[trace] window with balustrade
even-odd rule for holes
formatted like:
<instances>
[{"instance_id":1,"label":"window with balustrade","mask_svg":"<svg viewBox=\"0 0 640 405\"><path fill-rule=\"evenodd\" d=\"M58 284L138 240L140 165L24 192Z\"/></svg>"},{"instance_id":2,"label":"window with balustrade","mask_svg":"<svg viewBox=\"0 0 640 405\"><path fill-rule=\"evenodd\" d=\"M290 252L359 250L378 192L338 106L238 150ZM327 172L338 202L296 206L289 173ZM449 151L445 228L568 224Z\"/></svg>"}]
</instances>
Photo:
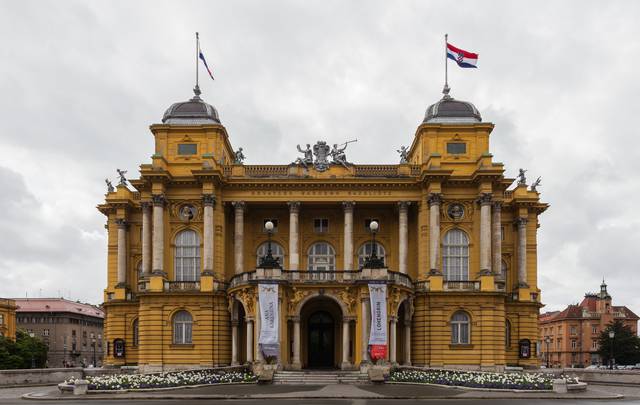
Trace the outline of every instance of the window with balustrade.
<instances>
[{"instance_id":1,"label":"window with balustrade","mask_svg":"<svg viewBox=\"0 0 640 405\"><path fill-rule=\"evenodd\" d=\"M466 312L462 311L457 311L451 318L451 344L470 344L470 317Z\"/></svg>"},{"instance_id":2,"label":"window with balustrade","mask_svg":"<svg viewBox=\"0 0 640 405\"><path fill-rule=\"evenodd\" d=\"M173 344L192 344L192 333L193 321L192 317L190 313L186 311L178 311L173 318Z\"/></svg>"},{"instance_id":3,"label":"window with balustrade","mask_svg":"<svg viewBox=\"0 0 640 405\"><path fill-rule=\"evenodd\" d=\"M325 242L316 242L308 249L308 271L335 271L335 250L331 245Z\"/></svg>"},{"instance_id":4,"label":"window with balustrade","mask_svg":"<svg viewBox=\"0 0 640 405\"><path fill-rule=\"evenodd\" d=\"M469 277L469 239L465 232L459 229L451 229L444 236L442 246L442 263L444 279L448 281L467 281Z\"/></svg>"},{"instance_id":5,"label":"window with balustrade","mask_svg":"<svg viewBox=\"0 0 640 405\"><path fill-rule=\"evenodd\" d=\"M358 264L359 268L362 268L367 259L371 256L373 246L370 241L365 243L359 248L357 252L358 258ZM378 258L382 259L386 266L386 252L383 246L379 243L375 241L375 251Z\"/></svg>"},{"instance_id":6,"label":"window with balustrade","mask_svg":"<svg viewBox=\"0 0 640 405\"><path fill-rule=\"evenodd\" d=\"M279 244L271 241L271 248L273 257L278 259L279 264L284 268L284 248ZM263 258L267 255L268 249L268 242L265 242L258 247L256 254L257 256L256 265L259 266Z\"/></svg>"},{"instance_id":7,"label":"window with balustrade","mask_svg":"<svg viewBox=\"0 0 640 405\"><path fill-rule=\"evenodd\" d=\"M192 230L185 230L177 233L175 240L175 281L198 281L200 277L200 242L198 234Z\"/></svg>"}]
</instances>

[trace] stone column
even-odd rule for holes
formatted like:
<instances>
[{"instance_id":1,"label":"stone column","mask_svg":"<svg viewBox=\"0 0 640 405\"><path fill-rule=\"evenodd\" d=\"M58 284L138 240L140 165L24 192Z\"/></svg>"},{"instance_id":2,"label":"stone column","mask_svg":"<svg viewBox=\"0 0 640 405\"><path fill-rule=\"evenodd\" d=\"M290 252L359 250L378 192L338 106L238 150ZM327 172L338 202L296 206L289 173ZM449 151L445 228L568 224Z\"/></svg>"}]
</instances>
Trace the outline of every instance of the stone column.
<instances>
[{"instance_id":1,"label":"stone column","mask_svg":"<svg viewBox=\"0 0 640 405\"><path fill-rule=\"evenodd\" d=\"M203 246L203 252L204 256L203 261L203 266L202 275L213 275L214 271L214 212L213 212L216 200L215 194L206 194L202 196L204 209L203 212L204 231Z\"/></svg>"},{"instance_id":2,"label":"stone column","mask_svg":"<svg viewBox=\"0 0 640 405\"><path fill-rule=\"evenodd\" d=\"M362 359L361 363L369 362L368 343L369 340L368 325L370 319L369 308L369 298L367 297L361 300L361 330L362 346L361 355Z\"/></svg>"},{"instance_id":3,"label":"stone column","mask_svg":"<svg viewBox=\"0 0 640 405\"><path fill-rule=\"evenodd\" d=\"M166 202L164 195L161 194L152 196L153 204L153 230L152 253L152 273L158 275L165 275L163 265L164 267L164 206Z\"/></svg>"},{"instance_id":4,"label":"stone column","mask_svg":"<svg viewBox=\"0 0 640 405\"><path fill-rule=\"evenodd\" d=\"M151 259L152 255L151 248L152 245L151 240L151 204L148 202L141 202L142 216L142 272L144 278L148 278L151 273Z\"/></svg>"},{"instance_id":5,"label":"stone column","mask_svg":"<svg viewBox=\"0 0 640 405\"><path fill-rule=\"evenodd\" d=\"M433 193L429 195L428 200L430 219L429 223L430 237L429 261L430 265L430 274L439 274L441 273L438 267L438 262L440 246L440 216L441 194L437 193Z\"/></svg>"},{"instance_id":6,"label":"stone column","mask_svg":"<svg viewBox=\"0 0 640 405\"><path fill-rule=\"evenodd\" d=\"M256 307L255 328L256 339L254 341L254 345L256 353L256 361L262 363L264 362L264 358L263 354L260 349L260 342L259 344L261 329L261 322L260 305L258 300L256 299L255 303Z\"/></svg>"},{"instance_id":7,"label":"stone column","mask_svg":"<svg viewBox=\"0 0 640 405\"><path fill-rule=\"evenodd\" d=\"M411 321L406 319L405 318L404 333L405 342L404 359L404 365L410 366L411 364Z\"/></svg>"},{"instance_id":8,"label":"stone column","mask_svg":"<svg viewBox=\"0 0 640 405\"><path fill-rule=\"evenodd\" d=\"M300 338L301 334L300 325L300 318L301 317L297 316L293 318L293 338L294 336L293 345L293 356L292 367L295 369L301 369L301 343Z\"/></svg>"},{"instance_id":9,"label":"stone column","mask_svg":"<svg viewBox=\"0 0 640 405\"><path fill-rule=\"evenodd\" d=\"M502 235L501 214L501 210L502 202L498 201L493 203L492 220L492 246L493 264L492 269L495 274L500 274L502 267ZM506 273L504 276L506 281Z\"/></svg>"},{"instance_id":10,"label":"stone column","mask_svg":"<svg viewBox=\"0 0 640 405\"><path fill-rule=\"evenodd\" d=\"M518 232L518 286L524 288L528 288L527 277L527 242L526 227L528 222L527 218L522 217L518 217L515 221L517 226Z\"/></svg>"},{"instance_id":11,"label":"stone column","mask_svg":"<svg viewBox=\"0 0 640 405\"><path fill-rule=\"evenodd\" d=\"M408 208L411 202L403 201L398 203L399 209L399 272L406 274L407 272L408 244Z\"/></svg>"},{"instance_id":12,"label":"stone column","mask_svg":"<svg viewBox=\"0 0 640 405\"><path fill-rule=\"evenodd\" d=\"M344 257L343 262L343 270L354 270L353 263L353 211L355 203L353 202L344 202L342 203L344 210L344 238L343 253Z\"/></svg>"},{"instance_id":13,"label":"stone column","mask_svg":"<svg viewBox=\"0 0 640 405\"><path fill-rule=\"evenodd\" d=\"M479 197L480 209L480 218L481 222L480 229L480 274L486 275L491 273L491 203L492 195L489 193L484 193Z\"/></svg>"},{"instance_id":14,"label":"stone column","mask_svg":"<svg viewBox=\"0 0 640 405\"><path fill-rule=\"evenodd\" d=\"M253 321L247 319L246 322L246 360L249 364L253 362L254 347L253 340L254 336L253 327Z\"/></svg>"},{"instance_id":15,"label":"stone column","mask_svg":"<svg viewBox=\"0 0 640 405\"><path fill-rule=\"evenodd\" d=\"M126 232L127 228L127 222L123 219L116 219L117 229L117 282L116 286L123 289L126 285L127 259Z\"/></svg>"},{"instance_id":16,"label":"stone column","mask_svg":"<svg viewBox=\"0 0 640 405\"><path fill-rule=\"evenodd\" d=\"M300 257L299 252L299 214L300 202L288 202L290 212L289 225L289 270L295 271L299 270Z\"/></svg>"},{"instance_id":17,"label":"stone column","mask_svg":"<svg viewBox=\"0 0 640 405\"><path fill-rule=\"evenodd\" d=\"M342 362L341 366L342 370L350 368L351 364L349 361L349 349L350 323L348 319L343 319L342 326Z\"/></svg>"},{"instance_id":18,"label":"stone column","mask_svg":"<svg viewBox=\"0 0 640 405\"><path fill-rule=\"evenodd\" d=\"M239 321L234 319L231 323L232 327L232 358L231 365L234 366L239 364L238 358L239 336L238 329Z\"/></svg>"},{"instance_id":19,"label":"stone column","mask_svg":"<svg viewBox=\"0 0 640 405\"><path fill-rule=\"evenodd\" d=\"M389 360L392 364L397 362L397 332L396 328L397 324L397 318L394 316L390 318L389 325Z\"/></svg>"},{"instance_id":20,"label":"stone column","mask_svg":"<svg viewBox=\"0 0 640 405\"><path fill-rule=\"evenodd\" d=\"M234 201L232 203L235 213L235 223L234 246L234 255L235 275L244 272L244 249L243 245L244 239L244 213L246 205L244 201Z\"/></svg>"}]
</instances>

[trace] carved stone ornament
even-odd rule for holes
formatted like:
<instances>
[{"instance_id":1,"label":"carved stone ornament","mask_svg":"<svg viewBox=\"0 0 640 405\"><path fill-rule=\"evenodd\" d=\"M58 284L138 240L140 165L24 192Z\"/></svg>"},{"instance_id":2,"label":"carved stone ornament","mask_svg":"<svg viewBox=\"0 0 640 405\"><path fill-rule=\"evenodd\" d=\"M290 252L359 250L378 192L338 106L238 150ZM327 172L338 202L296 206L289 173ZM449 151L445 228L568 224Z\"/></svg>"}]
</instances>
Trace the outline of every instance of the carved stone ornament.
<instances>
[{"instance_id":1,"label":"carved stone ornament","mask_svg":"<svg viewBox=\"0 0 640 405\"><path fill-rule=\"evenodd\" d=\"M447 214L449 218L455 221L460 220L464 217L465 213L464 205L460 203L453 203L448 206L447 210Z\"/></svg>"},{"instance_id":2,"label":"carved stone ornament","mask_svg":"<svg viewBox=\"0 0 640 405\"><path fill-rule=\"evenodd\" d=\"M246 316L253 316L254 312L255 298L255 292L251 289L244 289L236 293L236 299L243 303L246 312Z\"/></svg>"},{"instance_id":3,"label":"carved stone ornament","mask_svg":"<svg viewBox=\"0 0 640 405\"><path fill-rule=\"evenodd\" d=\"M166 203L166 199L164 195L165 194L155 194L153 195L152 196L152 202L154 206L164 206Z\"/></svg>"},{"instance_id":4,"label":"carved stone ornament","mask_svg":"<svg viewBox=\"0 0 640 405\"><path fill-rule=\"evenodd\" d=\"M292 290L293 293L289 299L288 306L288 312L290 316L296 316L295 311L298 304L300 302L307 296L309 295L311 291L303 289L298 289L294 287Z\"/></svg>"},{"instance_id":5,"label":"carved stone ornament","mask_svg":"<svg viewBox=\"0 0 640 405\"><path fill-rule=\"evenodd\" d=\"M197 210L193 205L189 204L185 204L181 206L180 207L178 211L178 215L181 220L185 222L189 222L194 220L196 218L197 214Z\"/></svg>"},{"instance_id":6,"label":"carved stone ornament","mask_svg":"<svg viewBox=\"0 0 640 405\"><path fill-rule=\"evenodd\" d=\"M318 141L313 147L313 154L316 158L313 165L316 170L321 172L326 171L329 167L330 163L328 159L331 151L331 146L327 145L325 141Z\"/></svg>"},{"instance_id":7,"label":"carved stone ornament","mask_svg":"<svg viewBox=\"0 0 640 405\"><path fill-rule=\"evenodd\" d=\"M354 311L354 305L357 301L354 291L353 293L350 288L347 287L346 289L341 289L334 294L344 303L348 310L351 315Z\"/></svg>"},{"instance_id":8,"label":"carved stone ornament","mask_svg":"<svg viewBox=\"0 0 640 405\"><path fill-rule=\"evenodd\" d=\"M492 194L490 193L483 193L478 197L477 202L481 205L487 205L491 204L492 200Z\"/></svg>"},{"instance_id":9,"label":"carved stone ornament","mask_svg":"<svg viewBox=\"0 0 640 405\"><path fill-rule=\"evenodd\" d=\"M215 206L216 200L216 196L213 194L204 194L202 198L203 204L205 206Z\"/></svg>"},{"instance_id":10,"label":"carved stone ornament","mask_svg":"<svg viewBox=\"0 0 640 405\"><path fill-rule=\"evenodd\" d=\"M442 197L440 193L430 193L427 199L427 201L429 206L436 205L440 205L442 202Z\"/></svg>"}]
</instances>

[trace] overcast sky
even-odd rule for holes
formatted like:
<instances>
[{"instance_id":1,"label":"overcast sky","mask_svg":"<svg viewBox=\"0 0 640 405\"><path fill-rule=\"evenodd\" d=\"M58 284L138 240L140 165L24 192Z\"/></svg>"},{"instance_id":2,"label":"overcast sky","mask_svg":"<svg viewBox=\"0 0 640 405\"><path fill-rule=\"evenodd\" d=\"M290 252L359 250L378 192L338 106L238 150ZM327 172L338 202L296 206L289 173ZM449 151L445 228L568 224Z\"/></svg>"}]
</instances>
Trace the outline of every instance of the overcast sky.
<instances>
[{"instance_id":1,"label":"overcast sky","mask_svg":"<svg viewBox=\"0 0 640 405\"><path fill-rule=\"evenodd\" d=\"M105 217L94 208L105 198L104 177L115 178L118 167L137 177L139 163L149 163L154 144L148 125L159 122L169 104L191 98L194 78L194 31L200 31L202 49L216 76L215 83L201 74L202 97L217 108L234 147L243 146L249 163L288 163L296 158L295 144L326 140L331 143L357 138L346 155L356 163L397 163L397 147L410 144L427 106L440 98L443 80L443 36L446 31L452 44L480 54L477 70L449 67L453 97L474 102L485 120L497 124L490 141L494 159L505 163L508 176L514 177L519 167L527 168L529 179L542 176L542 199L552 206L541 218L538 240L539 281L546 309L554 310L579 301L585 292L597 290L604 275L615 303L640 312L638 256L640 249L640 217L635 205L640 199L640 151L637 131L640 51L640 2L593 1L468 1L218 1L133 1L87 2L0 0L0 296L59 296L99 303L106 283L106 248Z\"/></svg>"}]
</instances>

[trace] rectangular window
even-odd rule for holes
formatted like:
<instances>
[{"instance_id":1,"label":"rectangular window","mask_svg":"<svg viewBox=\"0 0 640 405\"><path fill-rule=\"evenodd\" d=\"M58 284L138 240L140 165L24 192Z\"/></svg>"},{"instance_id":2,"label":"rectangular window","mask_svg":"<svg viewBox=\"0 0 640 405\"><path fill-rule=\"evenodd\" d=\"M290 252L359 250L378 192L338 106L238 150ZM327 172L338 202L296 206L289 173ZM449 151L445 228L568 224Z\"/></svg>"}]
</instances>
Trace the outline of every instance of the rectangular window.
<instances>
[{"instance_id":1,"label":"rectangular window","mask_svg":"<svg viewBox=\"0 0 640 405\"><path fill-rule=\"evenodd\" d=\"M328 219L324 218L316 218L318 219L314 219L314 232L317 233L324 233L328 231Z\"/></svg>"},{"instance_id":2,"label":"rectangular window","mask_svg":"<svg viewBox=\"0 0 640 405\"><path fill-rule=\"evenodd\" d=\"M451 143L447 143L447 153L450 154L465 154L466 152L466 143L460 142L449 142Z\"/></svg>"},{"instance_id":3,"label":"rectangular window","mask_svg":"<svg viewBox=\"0 0 640 405\"><path fill-rule=\"evenodd\" d=\"M49 329L44 329L43 332L43 336L48 337L49 335Z\"/></svg>"},{"instance_id":4,"label":"rectangular window","mask_svg":"<svg viewBox=\"0 0 640 405\"><path fill-rule=\"evenodd\" d=\"M591 347L593 350L597 350L598 349L598 345L597 341L593 340L595 341L592 341L592 343Z\"/></svg>"},{"instance_id":5,"label":"rectangular window","mask_svg":"<svg viewBox=\"0 0 640 405\"><path fill-rule=\"evenodd\" d=\"M596 334L598 333L598 329L597 325L592 325L592 334Z\"/></svg>"},{"instance_id":6,"label":"rectangular window","mask_svg":"<svg viewBox=\"0 0 640 405\"><path fill-rule=\"evenodd\" d=\"M571 325L570 330L571 335L576 335L577 333L577 331L576 326L572 326Z\"/></svg>"},{"instance_id":7,"label":"rectangular window","mask_svg":"<svg viewBox=\"0 0 640 405\"><path fill-rule=\"evenodd\" d=\"M572 340L571 343L571 347L572 349L576 349L577 347L577 342L576 340Z\"/></svg>"},{"instance_id":8,"label":"rectangular window","mask_svg":"<svg viewBox=\"0 0 640 405\"><path fill-rule=\"evenodd\" d=\"M178 147L178 155L193 155L197 154L197 144L179 144Z\"/></svg>"}]
</instances>

